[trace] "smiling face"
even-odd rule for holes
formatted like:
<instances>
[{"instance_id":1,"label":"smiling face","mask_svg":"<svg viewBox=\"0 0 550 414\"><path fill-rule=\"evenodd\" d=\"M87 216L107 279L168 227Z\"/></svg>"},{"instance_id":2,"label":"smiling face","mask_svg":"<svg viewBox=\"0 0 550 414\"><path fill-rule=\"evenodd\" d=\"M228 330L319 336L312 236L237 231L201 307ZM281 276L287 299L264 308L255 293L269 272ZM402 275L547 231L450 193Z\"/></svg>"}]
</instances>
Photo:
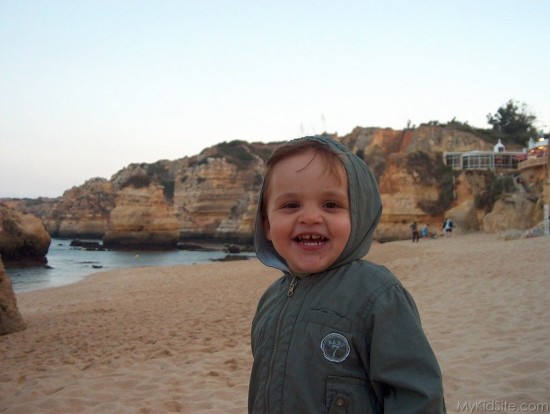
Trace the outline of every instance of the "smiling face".
<instances>
[{"instance_id":1,"label":"smiling face","mask_svg":"<svg viewBox=\"0 0 550 414\"><path fill-rule=\"evenodd\" d=\"M316 273L325 270L335 262L343 251L351 233L351 225L348 190L348 181L343 164L339 163L337 168L330 168L327 164L328 160L312 149L289 156L279 161L274 165L269 178L269 183L265 197L264 210L265 214L264 225L267 239L271 241L275 249L286 261L289 268L295 273Z\"/></svg>"}]
</instances>

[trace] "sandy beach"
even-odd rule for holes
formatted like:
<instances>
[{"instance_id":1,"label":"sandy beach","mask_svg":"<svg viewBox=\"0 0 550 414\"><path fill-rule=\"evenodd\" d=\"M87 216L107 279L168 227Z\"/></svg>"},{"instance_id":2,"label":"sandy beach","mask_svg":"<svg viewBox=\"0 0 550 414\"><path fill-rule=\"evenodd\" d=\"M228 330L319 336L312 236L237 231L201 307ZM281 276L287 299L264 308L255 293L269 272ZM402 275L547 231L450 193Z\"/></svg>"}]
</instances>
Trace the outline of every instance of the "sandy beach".
<instances>
[{"instance_id":1,"label":"sandy beach","mask_svg":"<svg viewBox=\"0 0 550 414\"><path fill-rule=\"evenodd\" d=\"M264 290L280 273L254 260L182 266L122 269L95 274L74 285L17 294L19 310L28 326L25 331L0 337L0 413L246 413L248 381L251 359L249 332L257 301ZM366 259L385 265L398 276L417 301L424 328L442 367L448 412L550 412L550 237L508 241L482 233L410 242L404 241L374 245Z\"/></svg>"}]
</instances>

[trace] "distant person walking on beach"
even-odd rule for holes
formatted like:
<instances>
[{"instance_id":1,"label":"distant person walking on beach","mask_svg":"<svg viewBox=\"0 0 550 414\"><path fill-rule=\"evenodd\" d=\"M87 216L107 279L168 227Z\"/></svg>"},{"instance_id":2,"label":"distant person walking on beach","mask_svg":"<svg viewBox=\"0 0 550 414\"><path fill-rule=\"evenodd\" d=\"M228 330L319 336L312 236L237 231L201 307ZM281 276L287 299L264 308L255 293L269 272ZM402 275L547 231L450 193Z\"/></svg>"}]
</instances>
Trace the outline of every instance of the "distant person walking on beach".
<instances>
[{"instance_id":1,"label":"distant person walking on beach","mask_svg":"<svg viewBox=\"0 0 550 414\"><path fill-rule=\"evenodd\" d=\"M444 233L445 233L445 237L450 237L453 229L454 225L453 221L449 218L446 218L443 225Z\"/></svg>"},{"instance_id":2,"label":"distant person walking on beach","mask_svg":"<svg viewBox=\"0 0 550 414\"><path fill-rule=\"evenodd\" d=\"M419 233L417 223L418 222L414 221L413 222L410 226L410 227L412 231L412 241L414 242L418 242L420 237L419 238Z\"/></svg>"},{"instance_id":3,"label":"distant person walking on beach","mask_svg":"<svg viewBox=\"0 0 550 414\"><path fill-rule=\"evenodd\" d=\"M421 237L423 238L427 238L429 234L429 231L428 226L429 225L425 224L422 229L421 232Z\"/></svg>"}]
</instances>

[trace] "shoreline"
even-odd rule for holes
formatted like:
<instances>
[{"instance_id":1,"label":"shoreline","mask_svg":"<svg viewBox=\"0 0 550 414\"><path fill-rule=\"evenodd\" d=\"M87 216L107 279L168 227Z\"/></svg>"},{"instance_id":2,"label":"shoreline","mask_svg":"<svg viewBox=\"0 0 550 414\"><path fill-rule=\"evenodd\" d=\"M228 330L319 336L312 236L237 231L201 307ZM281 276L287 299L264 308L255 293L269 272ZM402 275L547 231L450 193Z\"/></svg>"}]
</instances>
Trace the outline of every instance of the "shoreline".
<instances>
[{"instance_id":1,"label":"shoreline","mask_svg":"<svg viewBox=\"0 0 550 414\"><path fill-rule=\"evenodd\" d=\"M245 261L118 269L97 272L74 284L17 294L18 307L28 327L24 331L0 337L0 412L13 413L31 412L54 413L88 412L155 413L168 412L193 413L246 413L248 378L252 360L250 349L250 325L259 298L268 285L279 277L280 271L266 268L256 258ZM387 266L412 294L419 308L423 326L439 361L443 374L448 413L458 412L458 405L480 401L505 401L509 404L547 403L550 378L550 279L550 237L503 241L491 235L479 233L445 238L374 244L366 259Z\"/></svg>"},{"instance_id":2,"label":"shoreline","mask_svg":"<svg viewBox=\"0 0 550 414\"><path fill-rule=\"evenodd\" d=\"M143 250L124 251L116 250L96 250L82 249L69 245L69 241L54 239L48 255L48 264L44 266L23 266L8 262L4 262L6 270L12 281L15 292L32 291L75 283L97 272L122 268L144 266L157 266L200 263L209 263L213 260L228 260L228 256L250 257L255 255L247 252L231 253L221 250L183 250L175 249L159 251Z\"/></svg>"}]
</instances>

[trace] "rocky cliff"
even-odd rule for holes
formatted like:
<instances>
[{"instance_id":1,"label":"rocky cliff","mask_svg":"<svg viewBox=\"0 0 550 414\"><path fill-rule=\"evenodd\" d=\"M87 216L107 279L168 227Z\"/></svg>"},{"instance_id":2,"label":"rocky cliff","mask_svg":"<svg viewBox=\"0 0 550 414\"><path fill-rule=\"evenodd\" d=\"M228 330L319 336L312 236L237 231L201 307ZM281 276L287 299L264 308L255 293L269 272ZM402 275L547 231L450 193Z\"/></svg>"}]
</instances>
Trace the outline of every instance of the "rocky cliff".
<instances>
[{"instance_id":1,"label":"rocky cliff","mask_svg":"<svg viewBox=\"0 0 550 414\"><path fill-rule=\"evenodd\" d=\"M110 212L115 206L115 199L116 195L111 182L102 178L94 178L85 182L82 186L74 187L66 191L60 199L52 204L51 211L42 216L46 228L53 236L61 238L101 238L109 228L110 224L109 217Z\"/></svg>"},{"instance_id":2,"label":"rocky cliff","mask_svg":"<svg viewBox=\"0 0 550 414\"><path fill-rule=\"evenodd\" d=\"M194 241L250 243L257 202L265 161L277 144L250 143L235 141L230 143L222 143L207 149L195 156L171 161L162 160L152 164L131 164L113 175L110 180L95 178L87 181L82 185L66 191L61 198L11 202L14 207L40 216L53 237L70 238L103 238L105 246L114 248L135 247L159 248L174 247L178 241Z\"/></svg>"},{"instance_id":3,"label":"rocky cliff","mask_svg":"<svg viewBox=\"0 0 550 414\"><path fill-rule=\"evenodd\" d=\"M176 179L174 198L174 205L180 225L180 235L182 239L209 240L248 243L250 239L264 167L264 160L259 156L253 153L248 146L243 146L247 158L246 165L229 161L224 157L217 157L221 154L203 154L204 158L181 170Z\"/></svg>"},{"instance_id":4,"label":"rocky cliff","mask_svg":"<svg viewBox=\"0 0 550 414\"><path fill-rule=\"evenodd\" d=\"M26 209L41 217L50 233L56 237L101 237L111 246L139 245L164 247L174 245L177 240L191 240L246 243L251 241L256 206L266 158L279 143L252 143L235 141L222 143L204 150L198 155L170 161L162 160L152 164L130 164L109 179L92 179L65 192L62 198L18 205L20 209ZM409 237L409 225L413 220L428 225L437 233L445 216L451 215L458 225L458 231L474 231L484 228L488 231L498 231L499 226L489 224L498 221L487 217L496 201L494 186L498 179L492 172L453 172L443 164L443 151L491 150L495 142L487 142L483 135L472 130L447 126L423 125L417 128L403 131L375 128L355 128L349 135L335 137L368 163L378 180L384 206L381 222L375 237L383 242ZM524 226L535 225L538 215L536 177L525 177L534 187L533 193L526 197L520 194L514 209L504 196L500 203L507 203L508 209L495 205L500 215L517 216L533 207L528 219L505 219L498 222Z\"/></svg>"},{"instance_id":5,"label":"rocky cliff","mask_svg":"<svg viewBox=\"0 0 550 414\"><path fill-rule=\"evenodd\" d=\"M380 242L406 238L410 235L410 224L414 219L421 225L427 224L433 232L438 232L446 211L458 202L454 193L456 182L453 178L455 174L443 164L443 151L466 151L474 149L486 150L492 146L473 133L454 128L424 125L416 129L401 131L373 128L357 128L350 134L341 138L342 142L364 159L371 168L378 179L384 210L375 236Z\"/></svg>"},{"instance_id":6,"label":"rocky cliff","mask_svg":"<svg viewBox=\"0 0 550 414\"><path fill-rule=\"evenodd\" d=\"M23 330L27 327L26 326L17 306L17 301L11 280L5 270L5 268L1 258L0 259L0 335L8 334Z\"/></svg>"},{"instance_id":7,"label":"rocky cliff","mask_svg":"<svg viewBox=\"0 0 550 414\"><path fill-rule=\"evenodd\" d=\"M138 188L130 186L121 189L117 194L115 206L109 213L109 225L103 237L104 246L108 248L130 248L134 247L161 248L175 247L179 236L179 224L172 207L168 205L163 194L163 187L153 183Z\"/></svg>"},{"instance_id":8,"label":"rocky cliff","mask_svg":"<svg viewBox=\"0 0 550 414\"><path fill-rule=\"evenodd\" d=\"M32 214L20 212L4 204L0 204L0 257L5 261L23 261L43 263L47 262L46 257L51 241L50 236L46 230L41 220Z\"/></svg>"}]
</instances>

